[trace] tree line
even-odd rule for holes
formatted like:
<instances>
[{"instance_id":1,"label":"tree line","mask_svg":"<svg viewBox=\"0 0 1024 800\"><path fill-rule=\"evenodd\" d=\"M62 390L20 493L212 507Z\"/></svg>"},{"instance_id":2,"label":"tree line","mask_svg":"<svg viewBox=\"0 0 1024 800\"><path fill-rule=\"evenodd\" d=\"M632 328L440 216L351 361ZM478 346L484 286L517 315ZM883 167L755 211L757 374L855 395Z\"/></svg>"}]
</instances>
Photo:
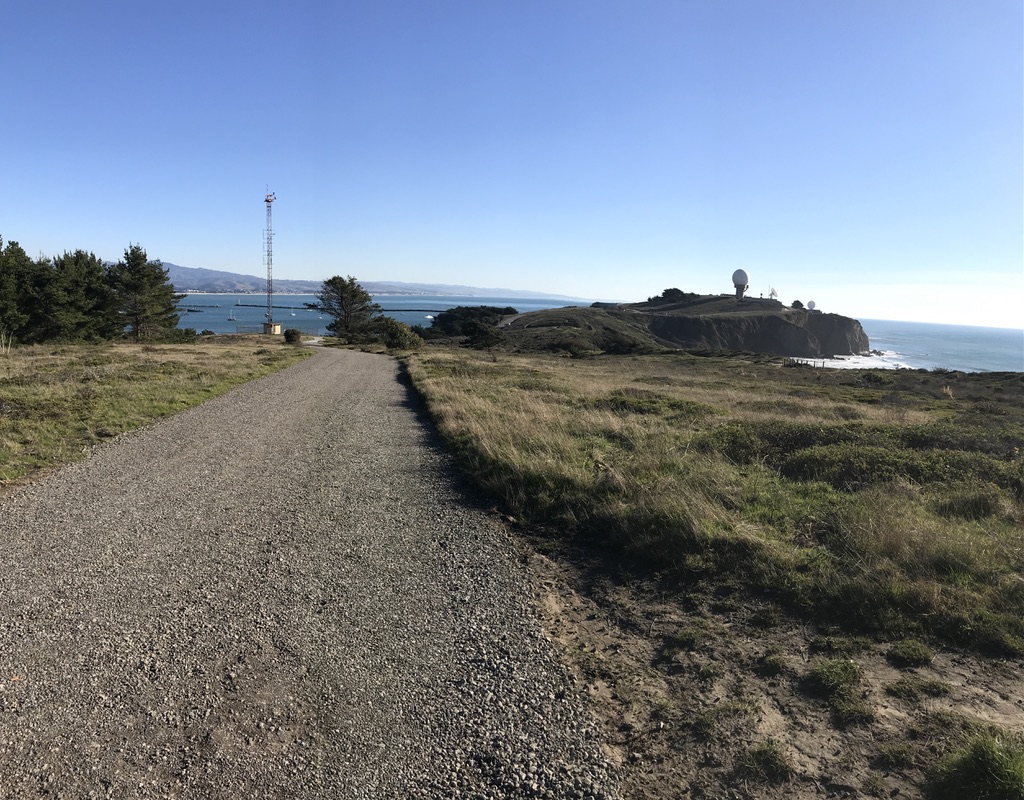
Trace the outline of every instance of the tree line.
<instances>
[{"instance_id":1,"label":"tree line","mask_svg":"<svg viewBox=\"0 0 1024 800\"><path fill-rule=\"evenodd\" d=\"M17 242L0 240L0 344L14 342L26 344L54 341L98 341L123 338L139 341L167 340L181 337L177 303L184 296L176 294L160 261L148 259L146 251L138 243L125 248L123 260L108 265L94 254L80 249L55 257L30 258Z\"/></svg>"},{"instance_id":2,"label":"tree line","mask_svg":"<svg viewBox=\"0 0 1024 800\"><path fill-rule=\"evenodd\" d=\"M176 293L160 260L150 260L144 248L137 244L130 245L116 264L108 264L92 253L80 249L54 257L30 258L16 240L5 243L0 237L0 349L15 344L32 344L55 341L90 342L118 339L141 341L178 341L195 338L194 330L179 331L178 303L185 295ZM492 327L503 314L515 313L515 309L457 308L440 314L431 329L413 328L387 317L355 278L335 276L325 281L313 306L333 319L326 327L332 334L349 343L378 341L390 348L413 348L422 344L421 333L430 336L466 336L485 339L488 347L499 333Z\"/></svg>"}]
</instances>

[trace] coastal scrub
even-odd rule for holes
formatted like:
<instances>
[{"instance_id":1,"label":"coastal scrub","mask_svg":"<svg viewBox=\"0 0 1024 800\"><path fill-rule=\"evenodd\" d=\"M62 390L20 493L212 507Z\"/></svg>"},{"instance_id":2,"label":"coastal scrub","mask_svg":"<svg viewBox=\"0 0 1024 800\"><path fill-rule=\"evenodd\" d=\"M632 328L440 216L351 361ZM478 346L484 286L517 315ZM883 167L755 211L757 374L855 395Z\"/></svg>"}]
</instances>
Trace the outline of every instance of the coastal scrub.
<instances>
[{"instance_id":1,"label":"coastal scrub","mask_svg":"<svg viewBox=\"0 0 1024 800\"><path fill-rule=\"evenodd\" d=\"M691 584L731 584L778 602L799 615L841 625L850 632L897 640L919 639L996 654L1024 654L1024 470L1024 414L1019 373L960 375L954 400L943 391L951 376L920 371L892 372L879 381L873 372L783 369L779 363L671 354L574 359L524 354L481 355L470 351L439 348L408 357L408 370L437 425L474 480L516 518L617 561L629 569L675 575Z\"/></svg>"}]
</instances>

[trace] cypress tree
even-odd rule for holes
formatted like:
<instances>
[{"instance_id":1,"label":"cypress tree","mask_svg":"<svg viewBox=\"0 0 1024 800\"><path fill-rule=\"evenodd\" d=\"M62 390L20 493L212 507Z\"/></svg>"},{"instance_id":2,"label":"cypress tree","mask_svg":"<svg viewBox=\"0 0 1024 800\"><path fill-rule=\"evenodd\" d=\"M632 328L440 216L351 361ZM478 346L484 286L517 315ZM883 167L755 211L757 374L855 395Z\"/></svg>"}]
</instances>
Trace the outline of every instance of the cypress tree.
<instances>
[{"instance_id":1,"label":"cypress tree","mask_svg":"<svg viewBox=\"0 0 1024 800\"><path fill-rule=\"evenodd\" d=\"M157 339L169 336L177 326L179 319L177 303L184 295L176 294L168 279L168 274L159 260L149 261L145 250L137 244L125 249L124 258L109 270L110 285L114 294L116 308L128 336L136 341Z\"/></svg>"},{"instance_id":2,"label":"cypress tree","mask_svg":"<svg viewBox=\"0 0 1024 800\"><path fill-rule=\"evenodd\" d=\"M67 341L94 341L111 338L119 333L121 326L115 306L115 295L108 281L107 268L97 256L79 249L72 253L67 252L51 261L41 261L38 265L34 289L35 309L27 337L28 341L62 340Z\"/></svg>"},{"instance_id":3,"label":"cypress tree","mask_svg":"<svg viewBox=\"0 0 1024 800\"><path fill-rule=\"evenodd\" d=\"M23 339L31 320L32 296L32 286L36 270L36 266L17 242L12 241L0 250L0 334L17 339Z\"/></svg>"},{"instance_id":4,"label":"cypress tree","mask_svg":"<svg viewBox=\"0 0 1024 800\"><path fill-rule=\"evenodd\" d=\"M366 337L369 332L373 318L381 313L381 307L372 301L372 296L351 276L344 278L335 276L323 282L321 290L317 295L319 310L331 316L333 320L326 326L327 330L339 337L355 340Z\"/></svg>"}]
</instances>

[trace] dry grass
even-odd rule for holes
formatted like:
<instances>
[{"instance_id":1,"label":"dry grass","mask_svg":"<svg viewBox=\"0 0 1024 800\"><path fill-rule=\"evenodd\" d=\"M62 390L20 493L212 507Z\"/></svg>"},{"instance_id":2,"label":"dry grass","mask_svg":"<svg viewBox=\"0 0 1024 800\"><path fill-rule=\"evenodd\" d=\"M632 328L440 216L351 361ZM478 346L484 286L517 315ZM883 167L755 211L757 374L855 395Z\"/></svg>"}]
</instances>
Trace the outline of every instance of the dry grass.
<instances>
[{"instance_id":1,"label":"dry grass","mask_svg":"<svg viewBox=\"0 0 1024 800\"><path fill-rule=\"evenodd\" d=\"M717 582L735 582L803 613L888 637L933 637L956 645L1007 653L1024 653L1024 456L1013 446L1024 439L1020 376L959 376L955 399L943 390L951 376L926 373L879 374L786 369L777 364L668 355L571 359L533 355L491 355L441 348L409 356L408 369L441 431L463 459L469 473L513 515L626 560L634 568Z\"/></svg>"},{"instance_id":2,"label":"dry grass","mask_svg":"<svg viewBox=\"0 0 1024 800\"><path fill-rule=\"evenodd\" d=\"M36 472L79 457L88 446L223 393L234 386L289 365L309 354L308 350L287 346L263 337L220 337L219 341L205 341L195 344L142 345L124 343L92 345L42 345L15 348L0 357L0 486L16 482Z\"/></svg>"}]
</instances>

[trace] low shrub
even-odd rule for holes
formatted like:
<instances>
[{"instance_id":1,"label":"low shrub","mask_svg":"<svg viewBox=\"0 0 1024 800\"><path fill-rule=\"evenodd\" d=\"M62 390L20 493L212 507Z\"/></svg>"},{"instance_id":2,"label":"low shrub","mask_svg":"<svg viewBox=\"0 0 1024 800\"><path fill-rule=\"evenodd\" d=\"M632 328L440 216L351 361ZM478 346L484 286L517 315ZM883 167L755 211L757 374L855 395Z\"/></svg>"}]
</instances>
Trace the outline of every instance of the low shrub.
<instances>
[{"instance_id":1,"label":"low shrub","mask_svg":"<svg viewBox=\"0 0 1024 800\"><path fill-rule=\"evenodd\" d=\"M948 519L982 520L1004 513L1008 505L1000 488L990 483L974 484L957 483L952 485L943 486L941 495L935 502L934 506L937 513Z\"/></svg>"},{"instance_id":2,"label":"low shrub","mask_svg":"<svg viewBox=\"0 0 1024 800\"><path fill-rule=\"evenodd\" d=\"M878 441L886 436L884 431L867 427L857 422L831 425L775 420L755 425L739 422L732 422L718 427L706 435L699 437L695 444L703 452L718 452L737 463L763 462L777 469L791 453L809 448L848 444L865 444Z\"/></svg>"},{"instance_id":3,"label":"low shrub","mask_svg":"<svg viewBox=\"0 0 1024 800\"><path fill-rule=\"evenodd\" d=\"M389 317L380 317L374 321L374 330L386 348L393 350L416 350L424 344L423 339L411 328L405 324Z\"/></svg>"},{"instance_id":4,"label":"low shrub","mask_svg":"<svg viewBox=\"0 0 1024 800\"><path fill-rule=\"evenodd\" d=\"M968 477L1013 489L1020 484L1019 468L982 453L939 450L913 450L891 446L886 447L861 443L845 442L831 445L815 445L795 452L783 459L779 467L782 474L794 480L811 480L824 481L839 489L854 489L861 486L907 480L922 484L945 483Z\"/></svg>"},{"instance_id":5,"label":"low shrub","mask_svg":"<svg viewBox=\"0 0 1024 800\"><path fill-rule=\"evenodd\" d=\"M665 394L649 390L636 388L622 388L614 391L607 395L595 398L587 403L590 408L607 410L620 414L644 414L658 415L675 420L699 420L715 413L715 409L701 403L681 399Z\"/></svg>"}]
</instances>

